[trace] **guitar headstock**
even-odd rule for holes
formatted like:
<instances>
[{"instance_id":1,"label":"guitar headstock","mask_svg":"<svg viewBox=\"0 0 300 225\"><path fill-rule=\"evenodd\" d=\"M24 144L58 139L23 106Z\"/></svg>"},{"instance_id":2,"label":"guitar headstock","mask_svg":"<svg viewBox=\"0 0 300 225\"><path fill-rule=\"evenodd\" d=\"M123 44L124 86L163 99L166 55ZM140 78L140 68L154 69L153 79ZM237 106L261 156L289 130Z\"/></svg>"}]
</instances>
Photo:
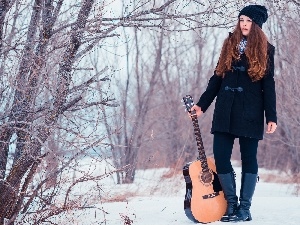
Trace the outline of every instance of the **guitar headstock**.
<instances>
[{"instance_id":1,"label":"guitar headstock","mask_svg":"<svg viewBox=\"0 0 300 225\"><path fill-rule=\"evenodd\" d=\"M194 105L193 99L191 95L185 95L187 96L183 97L183 101L187 111L190 113L192 113L191 110L191 109Z\"/></svg>"}]
</instances>

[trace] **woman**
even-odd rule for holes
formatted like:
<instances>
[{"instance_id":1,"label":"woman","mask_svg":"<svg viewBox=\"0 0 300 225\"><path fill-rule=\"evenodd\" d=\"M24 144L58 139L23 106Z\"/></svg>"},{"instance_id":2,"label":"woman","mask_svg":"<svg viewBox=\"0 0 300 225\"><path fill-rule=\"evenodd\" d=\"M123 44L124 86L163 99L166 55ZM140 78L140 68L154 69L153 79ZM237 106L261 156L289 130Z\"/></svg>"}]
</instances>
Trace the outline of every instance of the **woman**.
<instances>
[{"instance_id":1,"label":"woman","mask_svg":"<svg viewBox=\"0 0 300 225\"><path fill-rule=\"evenodd\" d=\"M224 222L233 221L248 221L252 220L250 212L251 200L254 193L258 173L257 154L258 141L263 139L264 119L264 113L266 118L267 128L266 133L273 133L277 126L275 85L274 76L274 54L275 48L268 42L266 37L262 30L262 25L268 18L267 10L264 6L256 5L249 5L241 10L238 17L239 21L234 31L224 42L217 67L213 75L210 79L206 90L201 96L197 104L192 107L198 116L205 112L213 101L217 96L214 112L211 131L214 135L213 148L214 155L218 176L224 192L227 203L227 209L225 214L220 220ZM235 137L239 139L242 165L242 176L239 203L236 193L235 175L230 160Z\"/></svg>"}]
</instances>

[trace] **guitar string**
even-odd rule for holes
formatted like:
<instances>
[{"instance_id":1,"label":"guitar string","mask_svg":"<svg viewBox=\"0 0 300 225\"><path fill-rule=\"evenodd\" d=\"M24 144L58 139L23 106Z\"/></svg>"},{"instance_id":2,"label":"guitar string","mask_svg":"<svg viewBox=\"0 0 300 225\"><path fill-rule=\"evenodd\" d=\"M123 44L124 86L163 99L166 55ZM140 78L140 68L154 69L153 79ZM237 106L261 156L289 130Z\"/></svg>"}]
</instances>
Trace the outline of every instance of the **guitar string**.
<instances>
[{"instance_id":1,"label":"guitar string","mask_svg":"<svg viewBox=\"0 0 300 225\"><path fill-rule=\"evenodd\" d=\"M194 129L194 131L196 138L197 145L198 149L199 157L198 157L201 162L202 171L205 172L209 171L207 162L207 158L205 154L203 143L201 135L200 129L197 118L193 116L192 118Z\"/></svg>"}]
</instances>

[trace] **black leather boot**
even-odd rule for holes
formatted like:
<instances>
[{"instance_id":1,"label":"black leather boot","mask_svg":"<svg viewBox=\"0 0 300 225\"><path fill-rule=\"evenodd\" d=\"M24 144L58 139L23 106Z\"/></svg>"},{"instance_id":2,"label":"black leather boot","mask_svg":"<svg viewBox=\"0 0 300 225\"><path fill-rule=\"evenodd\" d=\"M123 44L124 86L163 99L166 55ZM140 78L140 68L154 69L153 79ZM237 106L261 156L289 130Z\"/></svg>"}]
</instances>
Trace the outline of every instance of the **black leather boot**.
<instances>
[{"instance_id":1,"label":"black leather boot","mask_svg":"<svg viewBox=\"0 0 300 225\"><path fill-rule=\"evenodd\" d=\"M222 217L220 221L224 222L228 222L231 221L230 217L234 216L238 206L238 198L236 194L236 188L235 175L233 171L232 172L225 174L218 174L219 180L223 190L227 204L227 208L225 213Z\"/></svg>"},{"instance_id":2,"label":"black leather boot","mask_svg":"<svg viewBox=\"0 0 300 225\"><path fill-rule=\"evenodd\" d=\"M230 221L234 222L245 221L251 221L252 219L251 214L249 209L250 209L252 199L257 181L258 175L256 174L246 173L242 173L241 189L240 194L240 204L238 210L237 210L235 215L230 217Z\"/></svg>"}]
</instances>

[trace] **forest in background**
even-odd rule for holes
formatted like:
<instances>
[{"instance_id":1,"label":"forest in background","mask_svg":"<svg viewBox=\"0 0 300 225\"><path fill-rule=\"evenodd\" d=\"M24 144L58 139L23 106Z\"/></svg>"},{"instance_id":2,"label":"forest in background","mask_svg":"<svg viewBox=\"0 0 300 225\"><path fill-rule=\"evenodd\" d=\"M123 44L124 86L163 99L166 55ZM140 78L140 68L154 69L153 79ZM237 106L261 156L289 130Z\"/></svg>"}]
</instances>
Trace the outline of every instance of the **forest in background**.
<instances>
[{"instance_id":1,"label":"forest in background","mask_svg":"<svg viewBox=\"0 0 300 225\"><path fill-rule=\"evenodd\" d=\"M78 183L94 181L100 192L102 179L113 173L117 174L116 184L133 183L136 169L168 167L180 171L185 163L194 160L197 154L192 124L185 111L181 99L187 94L191 94L196 102L205 89L208 81L214 70L223 40L236 24L238 11L247 4L256 3L264 4L268 8L269 18L263 29L276 49L275 60L275 76L277 96L278 128L274 134L265 136L264 141L260 142L258 154L259 166L270 169L277 169L292 177L294 182L300 183L299 170L300 155L299 146L300 123L299 102L300 93L298 76L300 48L299 43L299 1L236 1L224 0L220 1L200 0L183 1L171 0L110 0L106 1L88 0L77 1L55 0L0 0L0 191L0 224L18 224L21 218L34 218L34 224L41 224L50 220L54 216L71 209L81 209L89 206L88 197L72 193ZM200 126L207 155L212 156L212 137L210 133L213 105L199 120ZM81 161L88 158L97 163L111 163L109 170L95 176L87 171L81 171L79 165ZM236 147L233 157L238 159L239 153ZM76 175L80 170L81 176Z\"/></svg>"}]
</instances>

